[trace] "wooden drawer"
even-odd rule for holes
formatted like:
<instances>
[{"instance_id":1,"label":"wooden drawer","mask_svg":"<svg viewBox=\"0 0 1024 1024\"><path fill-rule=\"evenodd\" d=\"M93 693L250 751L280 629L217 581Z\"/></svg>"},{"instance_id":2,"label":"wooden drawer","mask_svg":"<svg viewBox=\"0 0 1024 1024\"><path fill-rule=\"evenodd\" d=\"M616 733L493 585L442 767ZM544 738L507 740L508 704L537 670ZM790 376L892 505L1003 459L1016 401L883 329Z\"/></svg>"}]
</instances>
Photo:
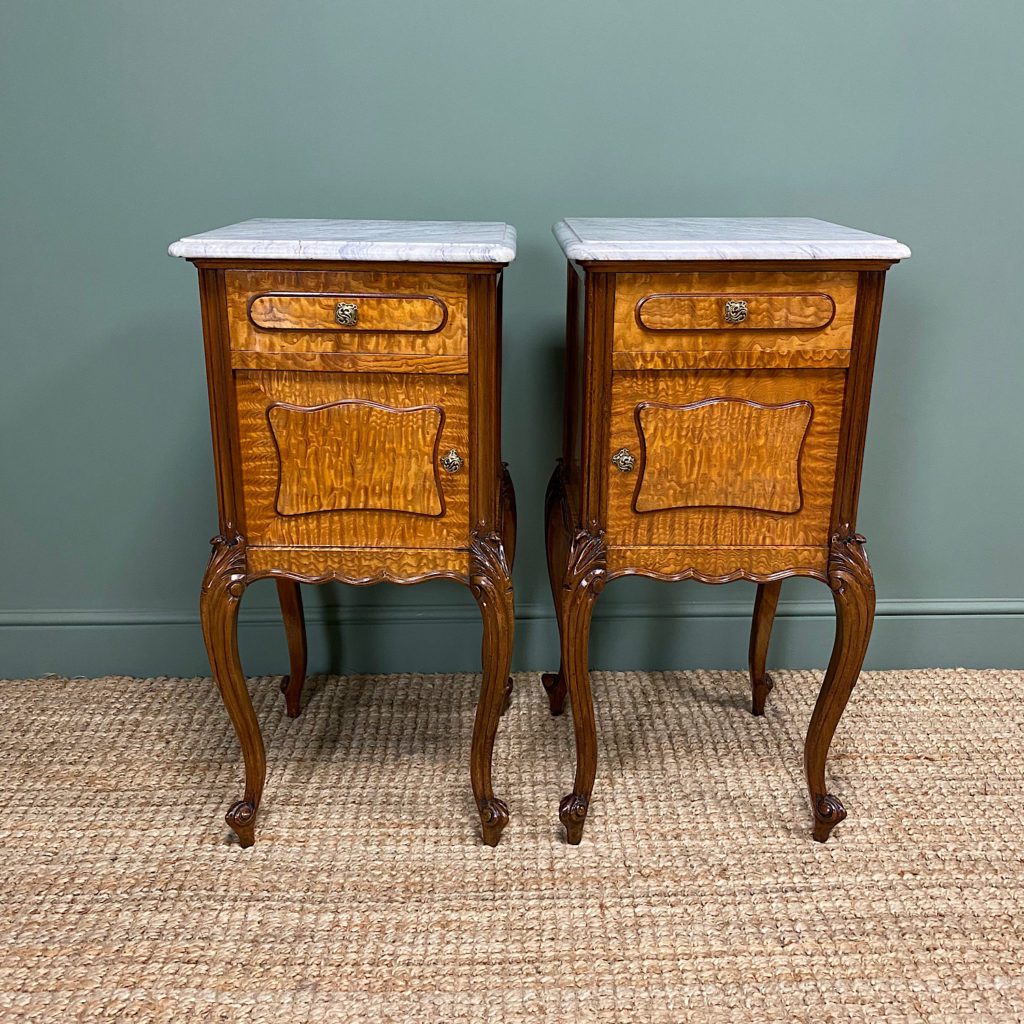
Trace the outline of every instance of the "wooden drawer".
<instances>
[{"instance_id":1,"label":"wooden drawer","mask_svg":"<svg viewBox=\"0 0 1024 1024\"><path fill-rule=\"evenodd\" d=\"M465 376L433 375L239 371L236 375L237 418L241 457L245 531L250 545L329 547L465 547L468 539L468 485L469 475L467 385ZM453 448L459 457L446 458Z\"/></svg>"},{"instance_id":2,"label":"wooden drawer","mask_svg":"<svg viewBox=\"0 0 1024 1024\"><path fill-rule=\"evenodd\" d=\"M227 310L233 366L242 369L276 369L448 373L467 373L467 284L465 275L433 273L276 271L226 271Z\"/></svg>"},{"instance_id":3,"label":"wooden drawer","mask_svg":"<svg viewBox=\"0 0 1024 1024\"><path fill-rule=\"evenodd\" d=\"M786 367L791 366L846 367L849 363L857 283L856 273L701 272L625 274L616 277L614 366L624 369L661 369Z\"/></svg>"},{"instance_id":4,"label":"wooden drawer","mask_svg":"<svg viewBox=\"0 0 1024 1024\"><path fill-rule=\"evenodd\" d=\"M845 379L844 370L797 370L670 373L618 372L613 376L609 460L624 448L628 453L609 466L608 501L608 542L616 545L727 546L814 546L827 544Z\"/></svg>"}]
</instances>

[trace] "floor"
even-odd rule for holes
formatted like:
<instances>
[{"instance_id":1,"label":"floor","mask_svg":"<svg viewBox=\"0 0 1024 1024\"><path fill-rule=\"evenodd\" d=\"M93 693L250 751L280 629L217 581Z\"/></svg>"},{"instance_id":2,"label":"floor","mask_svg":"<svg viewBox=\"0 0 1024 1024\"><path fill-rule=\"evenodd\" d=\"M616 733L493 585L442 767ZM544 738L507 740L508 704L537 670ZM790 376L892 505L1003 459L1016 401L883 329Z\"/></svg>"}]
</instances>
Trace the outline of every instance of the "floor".
<instances>
[{"instance_id":1,"label":"floor","mask_svg":"<svg viewBox=\"0 0 1024 1024\"><path fill-rule=\"evenodd\" d=\"M275 678L250 680L268 746L269 776L255 848L240 850L222 815L241 790L238 749L210 680L199 679L20 680L0 684L0 1020L11 1021L524 1022L1013 1021L1024 1021L1024 672L951 670L865 673L835 741L829 778L850 813L826 845L814 844L801 774L801 740L817 688L816 672L778 672L765 718L749 715L746 677L736 672L594 673L601 745L598 785L582 846L565 846L555 811L572 778L571 719L549 717L537 674L522 673L498 738L494 777L513 817L497 850L480 846L468 782L468 752L477 680L469 675L315 678L309 682L302 718L286 719Z\"/></svg>"}]
</instances>

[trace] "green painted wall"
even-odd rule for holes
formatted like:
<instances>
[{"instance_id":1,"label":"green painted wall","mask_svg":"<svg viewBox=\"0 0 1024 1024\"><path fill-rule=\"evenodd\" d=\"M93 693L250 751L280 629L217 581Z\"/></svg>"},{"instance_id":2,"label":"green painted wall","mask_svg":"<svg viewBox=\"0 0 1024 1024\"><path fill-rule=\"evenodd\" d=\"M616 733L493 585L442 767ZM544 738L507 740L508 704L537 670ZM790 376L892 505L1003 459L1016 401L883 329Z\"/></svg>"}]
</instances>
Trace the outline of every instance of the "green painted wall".
<instances>
[{"instance_id":1,"label":"green painted wall","mask_svg":"<svg viewBox=\"0 0 1024 1024\"><path fill-rule=\"evenodd\" d=\"M506 279L505 446L520 496L521 552L516 569L521 668L549 667L557 657L540 539L542 495L558 446L564 271L549 225L564 215L811 215L897 236L916 252L889 275L859 524L870 539L881 601L871 665L1024 665L1021 522L1024 499L1020 274L1024 7L1010 2L638 2L395 3L311 2L14 2L5 5L0 46L2 261L0 674L197 673L205 670L195 599L215 518L195 271L163 254L173 238L251 216L494 219L517 225L521 252ZM344 670L474 668L480 633L470 596L451 584L345 592L325 587L309 597L314 665ZM752 588L618 582L601 597L592 661L608 668L742 665ZM820 584L789 584L775 661L817 666L828 660L830 598ZM277 673L286 661L269 583L247 594L242 636L248 670Z\"/></svg>"}]
</instances>

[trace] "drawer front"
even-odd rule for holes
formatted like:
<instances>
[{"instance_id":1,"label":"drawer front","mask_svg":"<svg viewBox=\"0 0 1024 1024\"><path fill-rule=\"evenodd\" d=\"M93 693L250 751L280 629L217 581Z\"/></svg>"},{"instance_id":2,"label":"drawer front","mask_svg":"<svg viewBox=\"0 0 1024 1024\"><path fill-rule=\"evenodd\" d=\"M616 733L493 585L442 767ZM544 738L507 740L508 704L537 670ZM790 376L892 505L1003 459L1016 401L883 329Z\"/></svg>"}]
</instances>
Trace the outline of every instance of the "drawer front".
<instances>
[{"instance_id":1,"label":"drawer front","mask_svg":"<svg viewBox=\"0 0 1024 1024\"><path fill-rule=\"evenodd\" d=\"M233 363L237 368L294 369L388 370L388 357L393 357L395 372L467 372L467 283L465 275L385 272L270 271L227 271L225 275L230 343Z\"/></svg>"},{"instance_id":2,"label":"drawer front","mask_svg":"<svg viewBox=\"0 0 1024 1024\"><path fill-rule=\"evenodd\" d=\"M614 366L623 369L753 368L757 367L824 366L846 367L849 363L857 284L856 273L794 273L703 272L699 273L623 274L616 278Z\"/></svg>"},{"instance_id":3,"label":"drawer front","mask_svg":"<svg viewBox=\"0 0 1024 1024\"><path fill-rule=\"evenodd\" d=\"M246 533L250 545L326 547L466 547L468 537L468 484L469 472L467 391L465 377L430 375L244 371L236 373L236 396Z\"/></svg>"},{"instance_id":4,"label":"drawer front","mask_svg":"<svg viewBox=\"0 0 1024 1024\"><path fill-rule=\"evenodd\" d=\"M811 546L827 544L845 379L843 370L731 371L727 372L670 373L618 372L613 376L608 497L608 541L615 545L726 546Z\"/></svg>"},{"instance_id":5,"label":"drawer front","mask_svg":"<svg viewBox=\"0 0 1024 1024\"><path fill-rule=\"evenodd\" d=\"M447 320L448 308L437 296L376 294L354 292L304 293L275 291L256 294L249 301L248 320L258 329L269 331L360 333L409 333L432 334L442 330Z\"/></svg>"}]
</instances>

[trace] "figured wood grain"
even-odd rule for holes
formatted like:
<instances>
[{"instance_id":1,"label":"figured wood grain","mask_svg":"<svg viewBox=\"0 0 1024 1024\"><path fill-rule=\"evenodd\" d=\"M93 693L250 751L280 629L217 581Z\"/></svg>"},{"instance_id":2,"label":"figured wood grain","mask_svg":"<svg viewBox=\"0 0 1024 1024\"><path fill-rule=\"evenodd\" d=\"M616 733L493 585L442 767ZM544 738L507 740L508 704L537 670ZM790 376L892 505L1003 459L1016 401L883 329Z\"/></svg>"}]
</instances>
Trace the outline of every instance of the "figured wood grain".
<instances>
[{"instance_id":1,"label":"figured wood grain","mask_svg":"<svg viewBox=\"0 0 1024 1024\"><path fill-rule=\"evenodd\" d=\"M825 580L829 550L827 546L677 546L637 546L609 545L607 559L608 577L643 575L665 580L693 579L708 583L724 583L742 579L764 582L795 576L806 576Z\"/></svg>"},{"instance_id":2,"label":"figured wood grain","mask_svg":"<svg viewBox=\"0 0 1024 1024\"><path fill-rule=\"evenodd\" d=\"M470 339L469 414L470 433L473 439L473 462L468 468L470 495L470 521L474 532L484 536L500 530L503 510L501 496L505 468L501 460L500 442L501 426L501 277L493 276L471 278L468 285L470 301L469 335Z\"/></svg>"},{"instance_id":3,"label":"figured wood grain","mask_svg":"<svg viewBox=\"0 0 1024 1024\"><path fill-rule=\"evenodd\" d=\"M811 366L844 366L849 363L858 276L851 272L747 272L730 270L710 273L625 273L616 276L614 311L614 365L618 368L676 369ZM744 298L753 305L747 321L734 326L725 324L720 314L727 298ZM835 305L834 315L817 328L826 310L821 295ZM706 298L716 295L714 314ZM672 317L683 323L682 329L673 329ZM641 319L650 317L655 329L645 326Z\"/></svg>"},{"instance_id":4,"label":"figured wood grain","mask_svg":"<svg viewBox=\"0 0 1024 1024\"><path fill-rule=\"evenodd\" d=\"M636 304L636 317L640 326L650 331L726 331L753 330L790 331L823 329L832 321L836 310L834 299L824 293L786 293L729 291L715 294L664 293L647 295ZM748 313L740 323L726 320L726 302L740 300L746 303Z\"/></svg>"},{"instance_id":5,"label":"figured wood grain","mask_svg":"<svg viewBox=\"0 0 1024 1024\"><path fill-rule=\"evenodd\" d=\"M843 536L855 533L870 398L885 279L885 272L866 272L861 274L854 330L854 350L848 375L842 425L840 433L840 455L837 469L833 513L833 531Z\"/></svg>"},{"instance_id":6,"label":"figured wood grain","mask_svg":"<svg viewBox=\"0 0 1024 1024\"><path fill-rule=\"evenodd\" d=\"M608 466L607 450L610 412L608 394L612 373L611 360L613 337L612 315L615 292L615 281L613 275L588 271L585 280L580 406L579 524L590 532L596 532L606 517Z\"/></svg>"},{"instance_id":7,"label":"figured wood grain","mask_svg":"<svg viewBox=\"0 0 1024 1024\"><path fill-rule=\"evenodd\" d=\"M297 545L319 547L464 547L468 542L469 520L468 496L471 461L468 436L467 383L464 377L425 375L349 374L237 371L235 377L247 538L251 545ZM455 447L466 464L454 475L442 471L434 479L442 494L443 514L422 512L428 505L426 485L426 419L437 424L437 412L407 418L403 415L374 416L363 425L348 419L350 413L327 413L330 420L316 419L315 441L299 438L282 464L268 414L274 406L319 407L354 401L374 404L396 410L432 407L443 411L443 424L432 433L429 447L441 453ZM403 503L404 511L350 507L304 515L279 514L278 493L282 465L295 474L293 488L318 488L323 481L343 486L330 492L332 502L341 500L342 490L358 486L353 479L332 481L328 476L328 452L361 452L360 463L368 474L369 486L358 500ZM310 481L303 486L298 477L308 473ZM394 474L391 485L383 481L386 473ZM301 445L306 444L306 457L300 457ZM412 473L414 480L398 479Z\"/></svg>"},{"instance_id":8,"label":"figured wood grain","mask_svg":"<svg viewBox=\"0 0 1024 1024\"><path fill-rule=\"evenodd\" d=\"M603 457L609 468L607 530L609 545L735 546L774 545L794 547L827 545L828 539L845 375L841 370L785 370L765 371L741 370L654 374L618 371L612 380L610 436ZM785 515L742 508L679 508L639 514L633 507L636 473L621 473L611 467L610 458L621 447L640 455L642 442L637 423L637 408L652 403L682 407L724 397L767 405L806 403L814 409L799 456L801 504L798 511ZM764 454L758 453L756 439L735 437L740 450L730 455L719 446L717 457L736 467L749 459L759 473L772 474ZM676 454L680 461L694 456L679 449ZM771 486L767 479L755 486L765 492ZM655 494L661 485L647 472ZM659 464L664 465L671 455L659 452ZM783 477L793 472L791 463L781 468ZM757 482L748 469L749 480Z\"/></svg>"},{"instance_id":9,"label":"figured wood grain","mask_svg":"<svg viewBox=\"0 0 1024 1024\"><path fill-rule=\"evenodd\" d=\"M437 405L397 408L357 399L312 407L285 403L272 404L267 413L279 460L279 482L275 508L279 515L296 515L345 510L393 511L428 516L443 515L444 502L439 479L438 453L445 412Z\"/></svg>"},{"instance_id":10,"label":"figured wood grain","mask_svg":"<svg viewBox=\"0 0 1024 1024\"><path fill-rule=\"evenodd\" d=\"M250 546L247 550L249 580L280 575L306 584L338 581L354 585L369 585L382 582L415 583L435 578L452 578L468 584L469 560L468 538L463 548L446 550L401 547L385 548L307 547Z\"/></svg>"},{"instance_id":11,"label":"figured wood grain","mask_svg":"<svg viewBox=\"0 0 1024 1024\"><path fill-rule=\"evenodd\" d=\"M726 342L722 348L714 350L628 351L617 351L612 354L612 366L618 370L666 370L784 368L798 367L843 368L849 364L850 349L813 349L803 348L796 350L771 348L765 351L750 340L756 335L744 335L742 346L735 347Z\"/></svg>"},{"instance_id":12,"label":"figured wood grain","mask_svg":"<svg viewBox=\"0 0 1024 1024\"><path fill-rule=\"evenodd\" d=\"M440 298L424 295L377 294L360 292L308 293L270 292L253 296L249 301L249 318L256 327L266 330L349 332L387 332L432 333L441 329L447 320L447 308ZM337 305L343 302L356 306L357 323L350 325L340 324L336 317Z\"/></svg>"},{"instance_id":13,"label":"figured wood grain","mask_svg":"<svg viewBox=\"0 0 1024 1024\"><path fill-rule=\"evenodd\" d=\"M468 355L424 355L391 352L375 353L269 352L232 350L231 355L231 367L237 369L317 371L363 373L400 373L467 374L469 366Z\"/></svg>"},{"instance_id":14,"label":"figured wood grain","mask_svg":"<svg viewBox=\"0 0 1024 1024\"><path fill-rule=\"evenodd\" d=\"M416 271L289 271L270 269L266 270L228 270L224 272L230 344L233 350L270 353L396 353L410 355L468 355L468 279L465 275L428 273ZM358 304L364 328L340 329L334 318L334 307L343 297ZM284 317L285 323L266 330L249 318L249 301L258 301L261 315ZM437 302L443 306L447 317L437 326ZM411 319L401 319L409 311L417 314ZM288 316L296 317L294 329L288 321ZM424 304L424 296L437 301ZM293 293L291 300L279 293Z\"/></svg>"},{"instance_id":15,"label":"figured wood grain","mask_svg":"<svg viewBox=\"0 0 1024 1024\"><path fill-rule=\"evenodd\" d=\"M800 483L800 454L814 410L807 400L781 405L766 405L738 398L713 398L685 406L644 402L634 412L641 445L641 458L633 507L639 513L692 507L732 507L783 514L798 513L802 503Z\"/></svg>"},{"instance_id":16,"label":"figured wood grain","mask_svg":"<svg viewBox=\"0 0 1024 1024\"><path fill-rule=\"evenodd\" d=\"M241 494L241 459L234 415L235 405L234 375L231 371L226 308L226 298L223 272L215 270L200 270L198 274L215 476L218 508L219 534L226 536L245 526Z\"/></svg>"}]
</instances>

